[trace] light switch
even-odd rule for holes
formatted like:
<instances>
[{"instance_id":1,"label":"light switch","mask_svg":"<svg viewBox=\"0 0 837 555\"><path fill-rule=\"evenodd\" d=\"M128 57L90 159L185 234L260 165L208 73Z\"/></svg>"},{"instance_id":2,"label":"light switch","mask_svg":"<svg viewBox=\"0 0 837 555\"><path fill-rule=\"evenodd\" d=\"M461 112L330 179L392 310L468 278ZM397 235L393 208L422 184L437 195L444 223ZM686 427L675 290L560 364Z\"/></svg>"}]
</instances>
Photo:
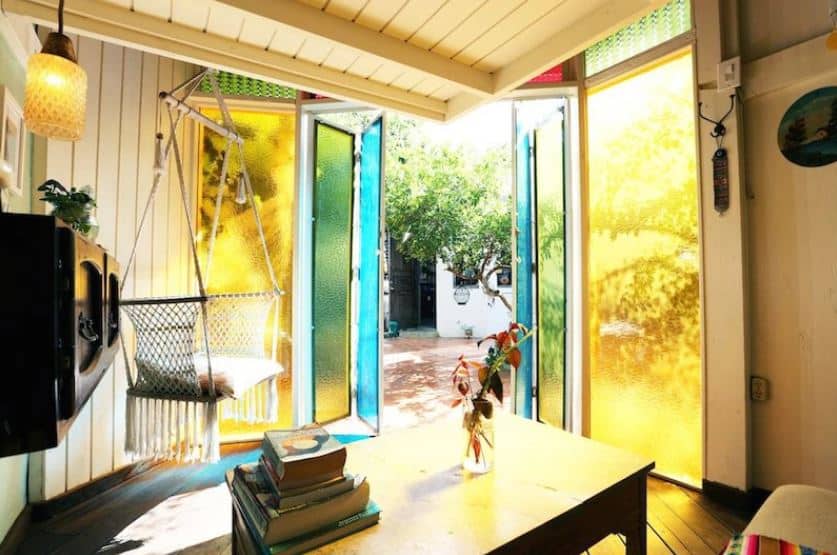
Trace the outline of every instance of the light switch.
<instances>
[{"instance_id":1,"label":"light switch","mask_svg":"<svg viewBox=\"0 0 837 555\"><path fill-rule=\"evenodd\" d=\"M720 91L738 88L741 86L741 61L740 57L737 57L721 62L718 67L718 90Z\"/></svg>"}]
</instances>

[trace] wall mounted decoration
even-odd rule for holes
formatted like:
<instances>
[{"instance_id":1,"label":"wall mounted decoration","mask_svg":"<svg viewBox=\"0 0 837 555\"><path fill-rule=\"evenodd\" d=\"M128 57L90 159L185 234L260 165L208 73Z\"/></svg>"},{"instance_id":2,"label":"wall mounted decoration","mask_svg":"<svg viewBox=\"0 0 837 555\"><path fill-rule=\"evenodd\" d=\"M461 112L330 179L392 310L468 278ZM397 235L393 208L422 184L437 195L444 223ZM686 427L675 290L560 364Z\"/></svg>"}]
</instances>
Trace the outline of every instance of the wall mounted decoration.
<instances>
[{"instance_id":1,"label":"wall mounted decoration","mask_svg":"<svg viewBox=\"0 0 837 555\"><path fill-rule=\"evenodd\" d=\"M826 87L809 92L794 102L783 117L778 130L778 145L783 154L790 162L805 167L820 167L837 162L837 87Z\"/></svg>"},{"instance_id":2,"label":"wall mounted decoration","mask_svg":"<svg viewBox=\"0 0 837 555\"><path fill-rule=\"evenodd\" d=\"M6 87L0 85L0 163L3 167L3 178L0 182L1 188L17 195L23 195L23 169L25 153L24 147L26 134L23 122L21 107Z\"/></svg>"},{"instance_id":3,"label":"wall mounted decoration","mask_svg":"<svg viewBox=\"0 0 837 555\"><path fill-rule=\"evenodd\" d=\"M729 174L728 151L723 147L724 139L727 131L724 121L734 112L736 95L732 94L730 98L730 108L720 120L714 120L703 115L702 102L699 106L699 115L701 119L715 126L710 135L716 141L717 147L712 159L713 167L713 179L714 207L719 214L723 214L730 207Z\"/></svg>"}]
</instances>

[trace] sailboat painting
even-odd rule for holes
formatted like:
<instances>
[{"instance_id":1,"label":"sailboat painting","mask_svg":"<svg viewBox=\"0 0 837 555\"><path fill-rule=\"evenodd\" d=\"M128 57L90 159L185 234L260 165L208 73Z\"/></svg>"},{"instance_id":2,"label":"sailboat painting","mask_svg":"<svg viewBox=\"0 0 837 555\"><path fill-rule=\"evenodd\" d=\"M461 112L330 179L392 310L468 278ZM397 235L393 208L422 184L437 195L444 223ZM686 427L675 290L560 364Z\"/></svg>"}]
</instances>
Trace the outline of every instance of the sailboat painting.
<instances>
[{"instance_id":1,"label":"sailboat painting","mask_svg":"<svg viewBox=\"0 0 837 555\"><path fill-rule=\"evenodd\" d=\"M778 142L783 155L792 163L806 167L820 167L837 162L837 87L826 87L809 92L792 104L781 121L778 132Z\"/></svg>"}]
</instances>

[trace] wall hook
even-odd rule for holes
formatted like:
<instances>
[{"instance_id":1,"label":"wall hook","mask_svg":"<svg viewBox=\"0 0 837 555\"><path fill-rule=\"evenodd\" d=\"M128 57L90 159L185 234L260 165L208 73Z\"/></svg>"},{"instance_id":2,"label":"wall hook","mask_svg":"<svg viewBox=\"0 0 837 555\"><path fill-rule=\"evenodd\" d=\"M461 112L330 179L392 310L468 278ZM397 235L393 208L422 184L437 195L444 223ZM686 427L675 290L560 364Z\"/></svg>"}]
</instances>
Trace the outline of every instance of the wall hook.
<instances>
[{"instance_id":1,"label":"wall hook","mask_svg":"<svg viewBox=\"0 0 837 555\"><path fill-rule=\"evenodd\" d=\"M724 116L717 121L704 115L702 109L702 103L699 103L699 117L704 120L714 125L714 129L710 134L713 138L718 139L723 138L725 135L727 130L724 122L732 113L735 107L736 94L732 94L730 97L730 108Z\"/></svg>"}]
</instances>

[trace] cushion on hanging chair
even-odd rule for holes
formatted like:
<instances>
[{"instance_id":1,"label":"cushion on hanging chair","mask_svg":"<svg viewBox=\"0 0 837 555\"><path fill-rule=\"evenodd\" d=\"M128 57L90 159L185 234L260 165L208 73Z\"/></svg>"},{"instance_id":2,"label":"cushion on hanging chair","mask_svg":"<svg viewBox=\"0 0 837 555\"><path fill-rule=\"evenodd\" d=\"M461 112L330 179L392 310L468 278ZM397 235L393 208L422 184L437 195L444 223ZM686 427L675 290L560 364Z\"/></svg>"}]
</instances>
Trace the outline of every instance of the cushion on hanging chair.
<instances>
[{"instance_id":1,"label":"cushion on hanging chair","mask_svg":"<svg viewBox=\"0 0 837 555\"><path fill-rule=\"evenodd\" d=\"M285 371L280 363L265 358L222 356L212 355L211 360L213 381L216 389L216 394L224 397L239 398L248 390L254 386ZM205 354L198 353L193 356L199 384L203 393L208 394L209 390L208 367L207 358Z\"/></svg>"}]
</instances>

